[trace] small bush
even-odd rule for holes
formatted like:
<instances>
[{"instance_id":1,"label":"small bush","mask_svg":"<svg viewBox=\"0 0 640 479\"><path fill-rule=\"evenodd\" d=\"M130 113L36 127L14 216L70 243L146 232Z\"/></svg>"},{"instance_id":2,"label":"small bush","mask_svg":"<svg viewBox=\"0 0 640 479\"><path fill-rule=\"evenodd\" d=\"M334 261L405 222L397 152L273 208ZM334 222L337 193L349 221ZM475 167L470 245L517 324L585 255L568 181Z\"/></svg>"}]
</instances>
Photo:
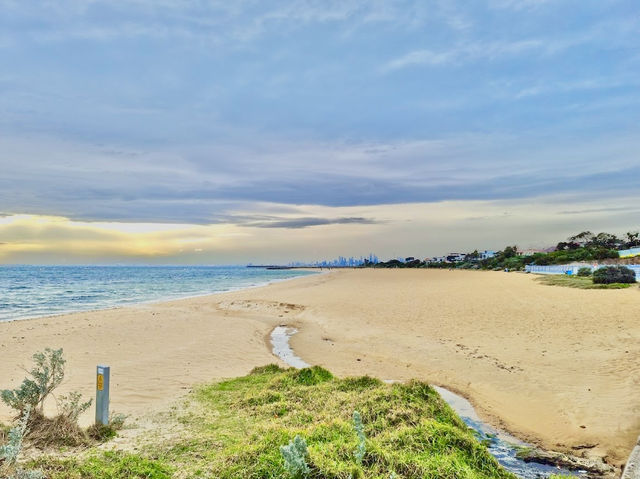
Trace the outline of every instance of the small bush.
<instances>
[{"instance_id":1,"label":"small bush","mask_svg":"<svg viewBox=\"0 0 640 479\"><path fill-rule=\"evenodd\" d=\"M15 464L22 448L22 443L27 430L27 425L31 411L27 408L15 427L8 432L8 443L0 447L0 457L3 461L4 465L11 466Z\"/></svg>"},{"instance_id":2,"label":"small bush","mask_svg":"<svg viewBox=\"0 0 640 479\"><path fill-rule=\"evenodd\" d=\"M77 423L79 416L87 410L92 405L92 398L85 402L82 402L82 395L77 392L71 392L68 396L61 396L58 406L60 414L66 417L72 422Z\"/></svg>"},{"instance_id":3,"label":"small bush","mask_svg":"<svg viewBox=\"0 0 640 479\"><path fill-rule=\"evenodd\" d=\"M592 272L591 268L587 267L582 267L578 269L577 276L584 277L586 277L591 276Z\"/></svg>"},{"instance_id":4,"label":"small bush","mask_svg":"<svg viewBox=\"0 0 640 479\"><path fill-rule=\"evenodd\" d=\"M626 283L632 283L636 282L635 273L634 271L624 266L617 265L615 266L607 266L596 270L593 274L593 282L599 284Z\"/></svg>"},{"instance_id":5,"label":"small bush","mask_svg":"<svg viewBox=\"0 0 640 479\"><path fill-rule=\"evenodd\" d=\"M285 468L292 478L302 478L308 476L310 471L306 461L308 454L306 441L297 434L295 437L288 445L280 447L280 451L285 463Z\"/></svg>"},{"instance_id":6,"label":"small bush","mask_svg":"<svg viewBox=\"0 0 640 479\"><path fill-rule=\"evenodd\" d=\"M105 425L96 423L91 426L87 429L87 433L90 438L95 440L101 442L107 441L114 438L117 434L117 430L113 426L109 425Z\"/></svg>"},{"instance_id":7,"label":"small bush","mask_svg":"<svg viewBox=\"0 0 640 479\"><path fill-rule=\"evenodd\" d=\"M49 396L56 387L60 385L64 377L64 368L66 362L62 356L63 349L53 350L47 347L44 352L40 352L33 355L33 359L35 363L35 367L29 371L31 378L25 378L19 388L14 390L4 390L0 391L0 397L7 405L17 410L21 416L27 408L33 410L37 408L42 410L45 399Z\"/></svg>"},{"instance_id":8,"label":"small bush","mask_svg":"<svg viewBox=\"0 0 640 479\"><path fill-rule=\"evenodd\" d=\"M123 414L114 413L110 416L108 425L94 424L87 429L88 436L96 441L103 442L113 438L117 435L117 431L123 429L127 416Z\"/></svg>"},{"instance_id":9,"label":"small bush","mask_svg":"<svg viewBox=\"0 0 640 479\"><path fill-rule=\"evenodd\" d=\"M0 390L0 397L6 404L19 412L19 417L25 417L25 411L29 411L27 427L24 434L28 433L31 443L38 447L46 447L55 445L72 446L82 446L90 443L90 436L78 426L78 418L92 405L92 400L83 401L80 393L74 392L60 397L57 403L59 413L54 417L46 417L43 412L43 406L45 401L62 382L65 375L65 361L62 348L55 350L47 348L43 351L33 355L35 366L28 372L29 376L23 380L19 388L12 390Z\"/></svg>"},{"instance_id":10,"label":"small bush","mask_svg":"<svg viewBox=\"0 0 640 479\"><path fill-rule=\"evenodd\" d=\"M27 407L15 427L8 432L8 443L0 447L0 476L9 479L44 479L43 473L38 470L26 470L17 466L18 457L21 451L24 438L27 434L31 408Z\"/></svg>"}]
</instances>

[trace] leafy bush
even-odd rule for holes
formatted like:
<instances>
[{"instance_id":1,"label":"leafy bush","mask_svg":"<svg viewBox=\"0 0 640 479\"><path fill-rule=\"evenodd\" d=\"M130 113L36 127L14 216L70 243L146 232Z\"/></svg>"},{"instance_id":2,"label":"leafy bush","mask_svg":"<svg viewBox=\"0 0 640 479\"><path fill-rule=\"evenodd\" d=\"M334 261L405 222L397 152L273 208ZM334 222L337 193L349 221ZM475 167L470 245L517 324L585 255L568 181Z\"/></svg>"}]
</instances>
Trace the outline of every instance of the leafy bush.
<instances>
[{"instance_id":1,"label":"leafy bush","mask_svg":"<svg viewBox=\"0 0 640 479\"><path fill-rule=\"evenodd\" d=\"M25 378L18 389L10 390L0 390L0 397L6 404L19 412L19 417L25 416L25 410L30 412L27 416L29 421L27 430L31 442L38 447L45 447L53 445L76 446L86 445L90 443L90 436L78 426L78 418L92 405L92 400L82 401L81 393L73 392L58 399L58 414L54 417L46 417L43 412L44 402L63 381L65 373L65 361L62 348L55 350L47 348L43 351L33 355L35 366L28 372L30 377Z\"/></svg>"},{"instance_id":2,"label":"leafy bush","mask_svg":"<svg viewBox=\"0 0 640 479\"><path fill-rule=\"evenodd\" d=\"M592 272L591 268L587 267L582 267L578 269L577 276L586 277L591 276Z\"/></svg>"},{"instance_id":3,"label":"leafy bush","mask_svg":"<svg viewBox=\"0 0 640 479\"><path fill-rule=\"evenodd\" d=\"M77 423L79 416L87 410L92 405L92 398L85 402L82 402L82 395L78 392L71 392L69 395L61 397L58 405L59 412L73 422Z\"/></svg>"},{"instance_id":4,"label":"leafy bush","mask_svg":"<svg viewBox=\"0 0 640 479\"><path fill-rule=\"evenodd\" d=\"M23 440L27 433L30 414L30 408L27 407L15 427L9 431L7 444L0 447L0 461L1 459L0 471L1 477L5 477L9 479L44 479L43 472L36 470L28 470L22 469L17 466L18 457L22 449Z\"/></svg>"},{"instance_id":5,"label":"leafy bush","mask_svg":"<svg viewBox=\"0 0 640 479\"><path fill-rule=\"evenodd\" d=\"M0 458L4 461L6 465L10 466L16 463L22 447L22 443L27 429L27 424L31 410L27 409L15 427L9 431L8 438L8 443L5 445L0 447Z\"/></svg>"},{"instance_id":6,"label":"leafy bush","mask_svg":"<svg viewBox=\"0 0 640 479\"><path fill-rule=\"evenodd\" d=\"M593 282L599 284L626 283L634 283L636 280L634 271L624 266L617 265L615 266L607 266L596 270L593 274Z\"/></svg>"},{"instance_id":7,"label":"leafy bush","mask_svg":"<svg viewBox=\"0 0 640 479\"><path fill-rule=\"evenodd\" d=\"M295 437L288 445L280 447L280 451L285 463L285 468L290 475L295 478L299 478L306 477L310 471L306 461L308 454L306 441L297 434Z\"/></svg>"},{"instance_id":8,"label":"leafy bush","mask_svg":"<svg viewBox=\"0 0 640 479\"><path fill-rule=\"evenodd\" d=\"M5 404L18 411L22 415L27 408L34 410L37 408L42 411L45 399L49 396L56 387L60 385L64 377L64 368L66 362L62 356L63 349L53 350L47 347L44 352L40 352L33 355L35 366L29 373L32 378L25 378L19 388L14 390L4 390L0 391L0 397Z\"/></svg>"}]
</instances>

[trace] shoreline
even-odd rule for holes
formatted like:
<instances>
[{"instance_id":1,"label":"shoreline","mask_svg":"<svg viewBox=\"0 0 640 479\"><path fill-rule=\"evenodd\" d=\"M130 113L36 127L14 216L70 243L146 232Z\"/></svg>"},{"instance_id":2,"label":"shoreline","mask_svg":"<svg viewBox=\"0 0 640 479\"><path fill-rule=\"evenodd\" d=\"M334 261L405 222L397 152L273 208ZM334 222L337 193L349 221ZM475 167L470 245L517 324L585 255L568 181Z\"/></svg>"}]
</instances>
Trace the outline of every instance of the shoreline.
<instances>
[{"instance_id":1,"label":"shoreline","mask_svg":"<svg viewBox=\"0 0 640 479\"><path fill-rule=\"evenodd\" d=\"M306 276L295 276L288 278L282 278L269 280L249 286L241 286L222 291L206 292L197 294L182 296L159 298L155 299L126 302L112 306L87 309L66 310L57 313L0 320L0 324L18 321L28 321L40 319L52 318L76 314L116 310L135 306L148 304L151 305L183 300L188 300L197 298L213 296L264 287L269 285L293 280L305 277ZM329 272L315 271L310 268L304 268L300 267L299 270L307 270L313 274L325 274ZM87 267L92 267L88 264Z\"/></svg>"},{"instance_id":2,"label":"shoreline","mask_svg":"<svg viewBox=\"0 0 640 479\"><path fill-rule=\"evenodd\" d=\"M390 271L373 269L310 275L252 288L185 299L130 305L115 309L0 323L0 352L10 360L0 364L1 388L16 387L24 374L18 365L29 365L30 355L46 346L64 347L68 359L67 378L60 394L79 389L86 397L93 397L95 363L111 363L113 376L113 410L134 416L168 406L196 384L245 374L256 366L277 362L268 342L271 330L281 324L300 329L292 340L292 348L310 364L319 364L341 376L368 374L381 378L420 379L446 388L468 399L487 423L547 450L569 450L575 446L598 442L587 454L607 458L615 465L623 464L636 441L640 425L633 411L640 405L633 382L619 380L623 372L627 378L640 353L633 339L640 331L627 316L639 306L637 291L574 290L537 285L530 276L488 272ZM625 361L619 364L616 348L620 346L620 334L629 334ZM605 329L596 327L601 312L610 310ZM582 344L575 351L568 347L576 339ZM7 409L0 409L0 417L7 421ZM591 394L591 388L608 394ZM544 332L552 325L551 336Z\"/></svg>"}]
</instances>

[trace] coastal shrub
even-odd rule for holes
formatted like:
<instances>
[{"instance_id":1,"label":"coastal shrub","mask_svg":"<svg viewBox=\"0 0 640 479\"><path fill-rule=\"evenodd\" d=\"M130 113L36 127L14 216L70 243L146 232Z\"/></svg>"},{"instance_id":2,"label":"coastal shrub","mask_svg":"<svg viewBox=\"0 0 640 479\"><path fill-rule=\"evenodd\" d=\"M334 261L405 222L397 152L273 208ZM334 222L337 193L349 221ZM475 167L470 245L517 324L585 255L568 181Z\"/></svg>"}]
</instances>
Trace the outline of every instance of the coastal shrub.
<instances>
[{"instance_id":1,"label":"coastal shrub","mask_svg":"<svg viewBox=\"0 0 640 479\"><path fill-rule=\"evenodd\" d=\"M44 352L39 352L33 355L33 360L36 366L29 371L31 377L25 378L19 388L12 390L0 390L0 397L5 404L17 410L21 416L28 407L31 410L38 409L42 411L45 399L49 396L56 387L59 386L64 378L64 372L65 362L62 349L54 350L46 348Z\"/></svg>"},{"instance_id":2,"label":"coastal shrub","mask_svg":"<svg viewBox=\"0 0 640 479\"><path fill-rule=\"evenodd\" d=\"M58 404L59 413L71 421L77 423L79 416L87 410L88 410L92 403L92 399L82 402L82 395L78 392L71 392L69 395L61 397Z\"/></svg>"},{"instance_id":3,"label":"coastal shrub","mask_svg":"<svg viewBox=\"0 0 640 479\"><path fill-rule=\"evenodd\" d=\"M591 276L592 272L591 268L587 267L582 267L578 269L577 276L584 277L586 277Z\"/></svg>"},{"instance_id":4,"label":"coastal shrub","mask_svg":"<svg viewBox=\"0 0 640 479\"><path fill-rule=\"evenodd\" d=\"M286 471L295 479L306 477L310 471L306 461L308 454L306 441L297 434L295 437L288 445L280 447L280 451L284 461Z\"/></svg>"},{"instance_id":5,"label":"coastal shrub","mask_svg":"<svg viewBox=\"0 0 640 479\"><path fill-rule=\"evenodd\" d=\"M4 460L4 465L12 466L16 463L22 447L23 440L27 430L27 425L30 413L30 409L26 409L16 426L9 431L7 444L0 447L0 459Z\"/></svg>"},{"instance_id":6,"label":"coastal shrub","mask_svg":"<svg viewBox=\"0 0 640 479\"><path fill-rule=\"evenodd\" d=\"M116 436L118 431L124 428L125 422L128 416L118 413L111 413L108 424L106 425L95 423L86 430L88 437L99 442L103 442L113 438Z\"/></svg>"},{"instance_id":7,"label":"coastal shrub","mask_svg":"<svg viewBox=\"0 0 640 479\"><path fill-rule=\"evenodd\" d=\"M17 411L22 418L28 410L28 428L24 430L29 436L30 442L37 447L58 446L81 446L89 444L91 437L78 424L78 418L92 405L92 399L83 402L81 393L73 392L59 398L57 402L58 414L53 417L45 416L43 410L44 402L64 380L66 361L63 356L63 350L47 348L43 351L33 355L34 367L28 371L29 376L25 378L17 389L0 391L0 397L4 403Z\"/></svg>"},{"instance_id":8,"label":"coastal shrub","mask_svg":"<svg viewBox=\"0 0 640 479\"><path fill-rule=\"evenodd\" d=\"M38 470L29 470L23 469L17 466L18 458L22 449L23 442L28 430L28 426L31 409L27 407L18 421L17 425L8 432L8 443L0 447L0 477L11 479L44 479L43 473Z\"/></svg>"},{"instance_id":9,"label":"coastal shrub","mask_svg":"<svg viewBox=\"0 0 640 479\"><path fill-rule=\"evenodd\" d=\"M364 428L361 417L360 413L354 410L353 417L354 428L358 437L358 443L354 456L356 459L357 464L361 466L366 452L366 437L364 433Z\"/></svg>"},{"instance_id":10,"label":"coastal shrub","mask_svg":"<svg viewBox=\"0 0 640 479\"><path fill-rule=\"evenodd\" d=\"M608 266L597 269L593 274L593 282L597 284L628 283L634 283L636 280L634 271L624 266L618 265Z\"/></svg>"}]
</instances>

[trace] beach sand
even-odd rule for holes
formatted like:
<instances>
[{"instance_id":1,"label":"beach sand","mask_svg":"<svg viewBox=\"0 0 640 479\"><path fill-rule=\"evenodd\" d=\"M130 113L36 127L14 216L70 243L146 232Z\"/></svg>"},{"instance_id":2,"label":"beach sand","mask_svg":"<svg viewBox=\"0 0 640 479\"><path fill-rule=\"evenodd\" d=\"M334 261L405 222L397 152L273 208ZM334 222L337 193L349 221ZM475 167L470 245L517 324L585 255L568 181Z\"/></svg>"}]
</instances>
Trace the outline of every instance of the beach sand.
<instances>
[{"instance_id":1,"label":"beach sand","mask_svg":"<svg viewBox=\"0 0 640 479\"><path fill-rule=\"evenodd\" d=\"M612 464L624 463L640 432L640 291L638 286L623 290L583 290L540 285L532 275L513 273L433 270L340 270L247 290L189 299L0 324L0 387L16 387L24 375L19 366L29 366L31 354L46 347L63 347L68 361L67 378L60 391L78 390L90 397L94 394L95 366L102 363L112 366L112 410L134 416L168 407L197 383L246 374L255 366L279 361L270 352L269 333L278 324L291 324L301 331L292 339L292 348L305 362L322 365L340 376L368 374L384 379L402 380L416 378L446 387L469 398L485 420L528 441L558 451L597 443L588 453L607 457ZM9 410L0 408L0 419L8 420Z\"/></svg>"}]
</instances>

